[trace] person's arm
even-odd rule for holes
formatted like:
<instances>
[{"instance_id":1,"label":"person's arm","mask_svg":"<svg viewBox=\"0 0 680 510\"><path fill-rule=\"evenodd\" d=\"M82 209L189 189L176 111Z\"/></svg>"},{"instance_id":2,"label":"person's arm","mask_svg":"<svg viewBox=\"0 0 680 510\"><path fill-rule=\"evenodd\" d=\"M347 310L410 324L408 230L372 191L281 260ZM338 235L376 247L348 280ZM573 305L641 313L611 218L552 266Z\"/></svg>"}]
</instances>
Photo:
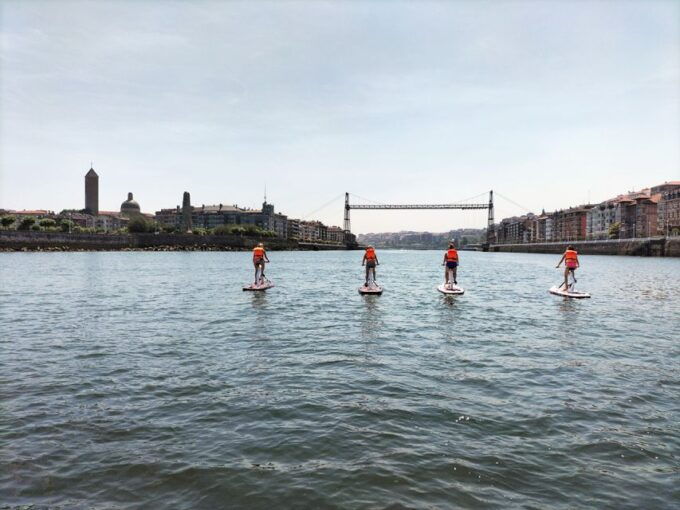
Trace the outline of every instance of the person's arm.
<instances>
[{"instance_id":1,"label":"person's arm","mask_svg":"<svg viewBox=\"0 0 680 510\"><path fill-rule=\"evenodd\" d=\"M266 253L266 252L267 251L263 252L263 255L266 262L268 263L270 262Z\"/></svg>"},{"instance_id":2,"label":"person's arm","mask_svg":"<svg viewBox=\"0 0 680 510\"><path fill-rule=\"evenodd\" d=\"M445 266L447 261L447 254L445 253L443 257L442 267L443 266Z\"/></svg>"},{"instance_id":3,"label":"person's arm","mask_svg":"<svg viewBox=\"0 0 680 510\"><path fill-rule=\"evenodd\" d=\"M580 263L577 255L576 260L576 267L578 268L580 267Z\"/></svg>"},{"instance_id":4,"label":"person's arm","mask_svg":"<svg viewBox=\"0 0 680 510\"><path fill-rule=\"evenodd\" d=\"M376 265L379 265L379 263L377 255L376 254L375 259Z\"/></svg>"},{"instance_id":5,"label":"person's arm","mask_svg":"<svg viewBox=\"0 0 680 510\"><path fill-rule=\"evenodd\" d=\"M366 261L366 255L364 254L362 261L362 266L364 266Z\"/></svg>"},{"instance_id":6,"label":"person's arm","mask_svg":"<svg viewBox=\"0 0 680 510\"><path fill-rule=\"evenodd\" d=\"M556 266L558 269L564 260L566 256L566 253L562 255L562 257L559 262L557 266Z\"/></svg>"}]
</instances>

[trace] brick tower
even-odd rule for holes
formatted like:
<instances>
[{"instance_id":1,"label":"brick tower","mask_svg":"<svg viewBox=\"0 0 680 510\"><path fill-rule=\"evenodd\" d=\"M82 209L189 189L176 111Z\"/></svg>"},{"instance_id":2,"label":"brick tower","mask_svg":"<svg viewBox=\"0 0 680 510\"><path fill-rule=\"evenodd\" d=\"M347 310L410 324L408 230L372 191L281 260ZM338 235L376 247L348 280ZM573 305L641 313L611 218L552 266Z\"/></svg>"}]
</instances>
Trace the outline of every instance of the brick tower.
<instances>
[{"instance_id":1,"label":"brick tower","mask_svg":"<svg viewBox=\"0 0 680 510\"><path fill-rule=\"evenodd\" d=\"M97 215L99 211L98 206L98 174L91 167L85 176L85 208L90 214Z\"/></svg>"}]
</instances>

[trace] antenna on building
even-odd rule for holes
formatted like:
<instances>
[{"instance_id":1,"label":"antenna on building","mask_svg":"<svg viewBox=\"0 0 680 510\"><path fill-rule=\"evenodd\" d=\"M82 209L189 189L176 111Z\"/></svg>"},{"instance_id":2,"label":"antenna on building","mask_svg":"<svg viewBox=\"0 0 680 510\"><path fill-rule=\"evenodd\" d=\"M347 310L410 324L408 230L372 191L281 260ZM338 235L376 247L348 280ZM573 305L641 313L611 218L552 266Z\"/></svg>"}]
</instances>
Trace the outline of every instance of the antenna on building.
<instances>
[{"instance_id":1,"label":"antenna on building","mask_svg":"<svg viewBox=\"0 0 680 510\"><path fill-rule=\"evenodd\" d=\"M264 185L264 201L266 204L267 198L266 182Z\"/></svg>"},{"instance_id":2,"label":"antenna on building","mask_svg":"<svg viewBox=\"0 0 680 510\"><path fill-rule=\"evenodd\" d=\"M91 161L91 169L93 169L93 161Z\"/></svg>"}]
</instances>

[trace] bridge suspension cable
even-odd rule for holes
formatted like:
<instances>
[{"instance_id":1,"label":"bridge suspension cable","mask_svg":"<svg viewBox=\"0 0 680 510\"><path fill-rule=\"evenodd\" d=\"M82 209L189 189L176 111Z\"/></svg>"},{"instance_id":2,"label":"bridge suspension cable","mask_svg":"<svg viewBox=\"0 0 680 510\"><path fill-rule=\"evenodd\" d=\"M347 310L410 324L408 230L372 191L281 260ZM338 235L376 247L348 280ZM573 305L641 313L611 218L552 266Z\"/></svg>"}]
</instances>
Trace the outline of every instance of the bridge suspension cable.
<instances>
[{"instance_id":1,"label":"bridge suspension cable","mask_svg":"<svg viewBox=\"0 0 680 510\"><path fill-rule=\"evenodd\" d=\"M341 198L342 198L343 194L342 193L334 197L313 211L301 217L300 219L306 219L313 215L322 210Z\"/></svg>"},{"instance_id":2,"label":"bridge suspension cable","mask_svg":"<svg viewBox=\"0 0 680 510\"><path fill-rule=\"evenodd\" d=\"M508 202L527 212L531 212L532 211L528 208L520 204L505 196L498 192L496 194Z\"/></svg>"}]
</instances>

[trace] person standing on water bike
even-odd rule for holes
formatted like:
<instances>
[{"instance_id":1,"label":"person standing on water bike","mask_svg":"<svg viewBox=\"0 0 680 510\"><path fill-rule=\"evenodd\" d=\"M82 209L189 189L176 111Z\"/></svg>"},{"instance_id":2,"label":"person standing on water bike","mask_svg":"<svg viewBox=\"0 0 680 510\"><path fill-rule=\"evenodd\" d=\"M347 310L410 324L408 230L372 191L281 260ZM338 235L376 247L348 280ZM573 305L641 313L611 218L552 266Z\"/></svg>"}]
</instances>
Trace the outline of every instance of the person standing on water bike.
<instances>
[{"instance_id":1,"label":"person standing on water bike","mask_svg":"<svg viewBox=\"0 0 680 510\"><path fill-rule=\"evenodd\" d=\"M448 249L444 256L442 265L445 266L445 285L449 285L449 271L452 271L453 283L457 285L457 268L459 261L458 253L455 247L455 243L451 241Z\"/></svg>"},{"instance_id":2,"label":"person standing on water bike","mask_svg":"<svg viewBox=\"0 0 680 510\"><path fill-rule=\"evenodd\" d=\"M373 282L377 281L376 280L376 266L379 265L378 259L373 246L369 245L366 249L364 256L362 260L362 266L366 265L365 286L368 286L369 271L372 271L373 278Z\"/></svg>"},{"instance_id":3,"label":"person standing on water bike","mask_svg":"<svg viewBox=\"0 0 680 510\"><path fill-rule=\"evenodd\" d=\"M264 276L265 262L269 264L269 260L266 254L263 243L258 243L258 245L254 247L253 252L253 262L255 269L255 285L259 285L258 276L258 269L260 269L260 276L259 280L261 281Z\"/></svg>"},{"instance_id":4,"label":"person standing on water bike","mask_svg":"<svg viewBox=\"0 0 680 510\"><path fill-rule=\"evenodd\" d=\"M575 270L580 267L577 251L574 250L572 245L568 245L568 246L560 261L556 267L559 268L563 261L565 262L564 281L563 285L566 291L569 291L568 277L570 270L571 272L575 283L576 282L575 275Z\"/></svg>"}]
</instances>

